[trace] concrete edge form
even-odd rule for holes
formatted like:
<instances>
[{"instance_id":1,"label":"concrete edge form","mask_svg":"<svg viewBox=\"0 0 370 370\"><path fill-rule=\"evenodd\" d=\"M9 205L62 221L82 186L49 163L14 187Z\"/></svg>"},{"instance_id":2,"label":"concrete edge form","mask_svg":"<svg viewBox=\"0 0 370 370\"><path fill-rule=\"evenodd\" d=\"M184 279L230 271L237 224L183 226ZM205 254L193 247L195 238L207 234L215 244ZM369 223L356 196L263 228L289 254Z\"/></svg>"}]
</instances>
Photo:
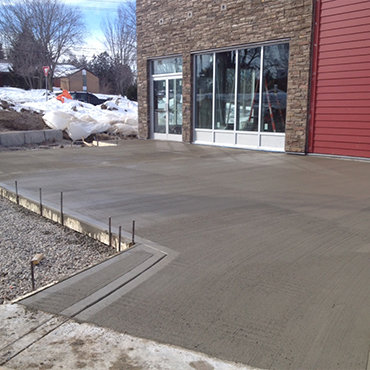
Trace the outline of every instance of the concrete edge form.
<instances>
[{"instance_id":1,"label":"concrete edge form","mask_svg":"<svg viewBox=\"0 0 370 370\"><path fill-rule=\"evenodd\" d=\"M126 293L143 282L172 261L178 256L178 252L146 239L136 236L136 243L132 244L130 234L122 230L121 249L121 253L110 257L104 261L77 272L66 278L59 281L55 281L49 284L12 301L12 303L18 303L37 294L42 295L47 294L47 289L53 287L58 284L68 284L68 281L76 280L86 272L93 270L98 270L107 264L113 263L118 258L126 251L131 250L143 250L154 255L147 261L139 265L133 270L122 276L121 278L109 285L105 291L95 292L93 296L87 298L83 301L89 307L105 299L118 290L122 293L122 289ZM109 246L109 231L104 227L108 226L84 216L74 213L73 215L69 214L64 214L63 226L80 233L86 235ZM25 196L17 194L7 188L4 184L0 184L0 197L4 198L27 209L48 219L61 224L61 212L54 209L43 204L41 208L37 201ZM118 250L119 236L114 232L118 228L112 228L112 246ZM81 310L81 304L78 310L73 313L69 311L63 314L75 316Z\"/></svg>"},{"instance_id":2,"label":"concrete edge form","mask_svg":"<svg viewBox=\"0 0 370 370\"><path fill-rule=\"evenodd\" d=\"M0 196L7 199L12 202L18 204L24 208L42 216L45 218L60 224L72 230L88 236L109 246L109 231L102 225L98 226L86 220L86 218L64 213L64 211L62 216L61 212L43 204L40 207L40 202L16 193L8 189L4 184L0 184ZM121 251L129 249L132 245L128 232L122 232ZM117 233L112 232L112 246L118 250L119 248L118 244L119 240Z\"/></svg>"},{"instance_id":3,"label":"concrete edge form","mask_svg":"<svg viewBox=\"0 0 370 370\"><path fill-rule=\"evenodd\" d=\"M62 141L63 137L63 133L61 130L52 129L48 130L40 130L18 131L14 131L4 132L0 133L0 146L7 147L17 147L22 146L28 144L40 144L44 142L58 142Z\"/></svg>"}]
</instances>

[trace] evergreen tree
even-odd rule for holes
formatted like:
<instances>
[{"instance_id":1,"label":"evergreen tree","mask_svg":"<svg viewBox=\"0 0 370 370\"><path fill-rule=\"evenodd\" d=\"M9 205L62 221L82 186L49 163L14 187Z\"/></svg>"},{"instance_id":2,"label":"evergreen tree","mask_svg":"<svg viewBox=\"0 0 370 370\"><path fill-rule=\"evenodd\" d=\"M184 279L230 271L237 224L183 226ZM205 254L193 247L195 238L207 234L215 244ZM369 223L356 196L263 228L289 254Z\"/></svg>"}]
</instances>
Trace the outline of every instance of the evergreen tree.
<instances>
[{"instance_id":1,"label":"evergreen tree","mask_svg":"<svg viewBox=\"0 0 370 370\"><path fill-rule=\"evenodd\" d=\"M28 28L24 27L14 40L9 51L9 60L12 65L12 72L17 75L22 77L25 81L26 87L30 89L41 86L43 73L42 68L43 65L42 48L39 42L35 38Z\"/></svg>"},{"instance_id":2,"label":"evergreen tree","mask_svg":"<svg viewBox=\"0 0 370 370\"><path fill-rule=\"evenodd\" d=\"M113 62L111 58L106 51L96 56L94 55L92 59L88 64L88 69L98 77L100 82L100 88L101 92L113 94L117 92L115 91L114 74L114 67Z\"/></svg>"}]
</instances>

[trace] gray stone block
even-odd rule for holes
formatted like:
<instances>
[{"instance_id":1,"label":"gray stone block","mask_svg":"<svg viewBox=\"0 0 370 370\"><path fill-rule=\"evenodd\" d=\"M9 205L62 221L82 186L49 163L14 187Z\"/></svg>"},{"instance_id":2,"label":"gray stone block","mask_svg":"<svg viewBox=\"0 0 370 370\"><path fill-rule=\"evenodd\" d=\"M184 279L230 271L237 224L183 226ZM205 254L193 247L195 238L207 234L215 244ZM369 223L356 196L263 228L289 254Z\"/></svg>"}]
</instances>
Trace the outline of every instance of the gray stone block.
<instances>
[{"instance_id":1,"label":"gray stone block","mask_svg":"<svg viewBox=\"0 0 370 370\"><path fill-rule=\"evenodd\" d=\"M55 130L50 129L52 130L44 130L44 133L46 141L53 142L59 142L63 140L63 134L62 130L58 130L54 129Z\"/></svg>"},{"instance_id":2,"label":"gray stone block","mask_svg":"<svg viewBox=\"0 0 370 370\"><path fill-rule=\"evenodd\" d=\"M45 142L45 138L44 131L34 130L36 131L28 131L24 132L25 142L25 144L39 144Z\"/></svg>"},{"instance_id":3,"label":"gray stone block","mask_svg":"<svg viewBox=\"0 0 370 370\"><path fill-rule=\"evenodd\" d=\"M23 131L21 132L5 132L0 134L0 145L6 147L12 147L21 146L25 144L25 136Z\"/></svg>"}]
</instances>

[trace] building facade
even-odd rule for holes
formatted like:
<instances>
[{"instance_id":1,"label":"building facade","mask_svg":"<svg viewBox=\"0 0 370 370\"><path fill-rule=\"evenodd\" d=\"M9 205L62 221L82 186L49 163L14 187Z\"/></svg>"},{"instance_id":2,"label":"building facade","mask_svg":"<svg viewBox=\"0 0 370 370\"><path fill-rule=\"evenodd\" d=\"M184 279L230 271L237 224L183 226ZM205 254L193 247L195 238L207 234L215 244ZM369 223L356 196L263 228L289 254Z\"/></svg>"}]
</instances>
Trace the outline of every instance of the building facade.
<instances>
[{"instance_id":1,"label":"building facade","mask_svg":"<svg viewBox=\"0 0 370 370\"><path fill-rule=\"evenodd\" d=\"M311 114L308 152L312 153L370 158L370 1L356 0L347 1L339 0L334 1L316 0L314 50L313 54Z\"/></svg>"},{"instance_id":2,"label":"building facade","mask_svg":"<svg viewBox=\"0 0 370 370\"><path fill-rule=\"evenodd\" d=\"M302 153L306 152L310 84L313 7L313 0L256 0L230 1L208 0L196 1L174 0L137 0L138 66L139 131L141 137L245 148Z\"/></svg>"},{"instance_id":3,"label":"building facade","mask_svg":"<svg viewBox=\"0 0 370 370\"><path fill-rule=\"evenodd\" d=\"M54 74L54 86L69 91L88 91L94 93L100 93L99 78L89 71L81 68L77 68L72 65L58 65Z\"/></svg>"}]
</instances>

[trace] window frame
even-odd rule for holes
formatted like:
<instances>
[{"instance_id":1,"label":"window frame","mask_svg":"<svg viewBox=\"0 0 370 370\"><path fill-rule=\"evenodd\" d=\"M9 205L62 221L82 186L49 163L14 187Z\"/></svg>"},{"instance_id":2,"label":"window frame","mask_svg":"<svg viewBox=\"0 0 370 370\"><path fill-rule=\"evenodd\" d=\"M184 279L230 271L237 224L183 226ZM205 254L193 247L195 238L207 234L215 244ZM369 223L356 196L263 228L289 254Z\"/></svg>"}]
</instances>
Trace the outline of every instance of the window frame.
<instances>
[{"instance_id":1,"label":"window frame","mask_svg":"<svg viewBox=\"0 0 370 370\"><path fill-rule=\"evenodd\" d=\"M262 130L262 125L263 103L265 91L264 90L264 55L265 47L284 44L288 44L288 56L287 77L289 74L289 66L291 46L290 39L282 39L267 42L248 44L234 47L205 50L192 53L193 63L193 101L192 124L194 142L197 143L197 133L202 133L207 134L210 139L200 140L199 143L208 144L217 144L216 136L227 131L234 134L234 138L230 145L226 144L224 146L249 147L249 145L239 145L237 141L237 134L243 134L254 135L258 136L257 140L258 144L250 146L256 149L260 149L264 147L262 137L271 136L281 137L285 139L286 126L284 132L267 132ZM253 131L237 130L237 118L239 78L239 50L260 48L260 65L259 76L260 80L258 110L258 131ZM216 54L224 52L232 52L236 52L235 80L234 95L234 126L233 130L215 129L215 104L216 74ZM213 54L213 83L212 106L212 128L204 128L198 127L197 116L197 69L197 56L206 54ZM286 100L286 105L288 100L288 90L289 86L287 85ZM276 150L280 152L285 150ZM287 78L288 85L288 77Z\"/></svg>"}]
</instances>

